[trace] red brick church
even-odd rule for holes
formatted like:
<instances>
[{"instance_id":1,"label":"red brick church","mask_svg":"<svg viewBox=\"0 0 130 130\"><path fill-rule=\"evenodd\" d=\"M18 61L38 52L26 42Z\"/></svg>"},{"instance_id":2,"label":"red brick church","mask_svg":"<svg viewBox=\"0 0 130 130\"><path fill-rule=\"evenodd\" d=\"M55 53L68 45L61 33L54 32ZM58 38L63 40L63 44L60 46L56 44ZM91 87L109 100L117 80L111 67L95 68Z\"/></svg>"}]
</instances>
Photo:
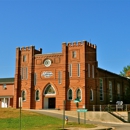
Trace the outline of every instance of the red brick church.
<instances>
[{"instance_id":1,"label":"red brick church","mask_svg":"<svg viewBox=\"0 0 130 130\"><path fill-rule=\"evenodd\" d=\"M22 107L30 109L63 109L63 105L65 101L65 110L72 110L76 109L75 99L80 101L78 105L79 108L84 108L82 107L90 108L91 105L98 105L107 104L111 102L115 104L117 100L123 100L126 90L128 86L128 79L119 75L113 73L105 70L98 67L97 55L96 46L86 41L81 41L83 42L62 43L62 52L58 53L42 54L42 49L36 50L35 46L16 48L16 62L15 71L14 86L13 105L14 109L19 107L19 97L22 97Z\"/></svg>"}]
</instances>

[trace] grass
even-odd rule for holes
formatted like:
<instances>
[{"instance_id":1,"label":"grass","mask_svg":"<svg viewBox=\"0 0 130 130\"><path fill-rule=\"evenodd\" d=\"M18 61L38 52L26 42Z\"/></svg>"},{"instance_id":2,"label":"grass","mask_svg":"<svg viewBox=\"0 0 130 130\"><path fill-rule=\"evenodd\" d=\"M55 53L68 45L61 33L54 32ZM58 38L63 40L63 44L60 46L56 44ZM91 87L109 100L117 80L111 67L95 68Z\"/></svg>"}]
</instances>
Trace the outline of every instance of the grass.
<instances>
[{"instance_id":1,"label":"grass","mask_svg":"<svg viewBox=\"0 0 130 130\"><path fill-rule=\"evenodd\" d=\"M58 130L62 128L63 128L63 121L60 119L44 115L28 111L26 111L22 110L21 115L21 130ZM7 108L0 108L0 130L20 130L20 113L19 109ZM96 127L92 124L79 124L72 122L67 123L69 124L64 125L65 128L76 127L91 128Z\"/></svg>"}]
</instances>

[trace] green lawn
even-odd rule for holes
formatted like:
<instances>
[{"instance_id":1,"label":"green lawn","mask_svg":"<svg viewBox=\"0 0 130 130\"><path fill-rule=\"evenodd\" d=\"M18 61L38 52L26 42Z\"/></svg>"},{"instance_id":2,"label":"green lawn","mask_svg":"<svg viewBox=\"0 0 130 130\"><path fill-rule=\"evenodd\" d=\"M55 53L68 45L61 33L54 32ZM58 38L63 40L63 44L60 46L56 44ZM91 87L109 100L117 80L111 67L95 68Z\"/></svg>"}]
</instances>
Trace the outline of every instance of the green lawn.
<instances>
[{"instance_id":1,"label":"green lawn","mask_svg":"<svg viewBox=\"0 0 130 130\"><path fill-rule=\"evenodd\" d=\"M63 128L63 121L60 119L44 115L32 112L22 110L21 115L21 130L57 130ZM17 109L8 108L4 109L5 108L0 108L0 130L20 130L20 111ZM64 125L65 128L74 127L82 127L91 128L95 127L94 125L90 124L79 124L70 122L66 125Z\"/></svg>"}]
</instances>

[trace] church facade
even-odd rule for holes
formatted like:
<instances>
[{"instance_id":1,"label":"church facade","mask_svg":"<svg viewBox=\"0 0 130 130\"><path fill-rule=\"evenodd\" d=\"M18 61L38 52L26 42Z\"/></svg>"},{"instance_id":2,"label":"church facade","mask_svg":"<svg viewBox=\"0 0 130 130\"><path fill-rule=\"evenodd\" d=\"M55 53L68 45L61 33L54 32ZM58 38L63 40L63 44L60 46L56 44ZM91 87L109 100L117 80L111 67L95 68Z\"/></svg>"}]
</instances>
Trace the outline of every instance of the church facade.
<instances>
[{"instance_id":1,"label":"church facade","mask_svg":"<svg viewBox=\"0 0 130 130\"><path fill-rule=\"evenodd\" d=\"M92 105L101 105L111 103L115 104L117 100L123 100L125 95L126 90L129 84L128 79L126 78L108 71L98 68L97 53L96 49L98 48L94 45L86 41L81 41L83 42L62 43L62 52L60 53L42 54L42 49L36 50L35 46L16 48L16 59L15 74L14 87L13 108L19 108L19 97L22 97L22 107L30 109L63 109L65 104L65 110L73 110L77 108L77 107L82 108L84 107L92 109L91 108ZM76 101L79 101L78 107Z\"/></svg>"}]
</instances>

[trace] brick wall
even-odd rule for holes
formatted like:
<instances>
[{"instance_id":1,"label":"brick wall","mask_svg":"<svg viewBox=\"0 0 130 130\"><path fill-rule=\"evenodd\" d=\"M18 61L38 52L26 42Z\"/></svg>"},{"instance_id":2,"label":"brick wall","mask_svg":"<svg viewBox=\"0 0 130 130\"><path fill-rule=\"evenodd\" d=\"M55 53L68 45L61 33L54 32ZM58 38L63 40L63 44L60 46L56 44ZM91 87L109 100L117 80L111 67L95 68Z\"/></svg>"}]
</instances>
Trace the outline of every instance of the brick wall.
<instances>
[{"instance_id":1,"label":"brick wall","mask_svg":"<svg viewBox=\"0 0 130 130\"><path fill-rule=\"evenodd\" d=\"M64 100L66 101L65 105L65 109L72 110L76 109L76 105L74 101L77 96L76 94L78 89L82 90L81 91L81 97L82 101L79 104L79 108L81 108L85 105L88 109L90 105L99 104L105 104L109 102L108 97L108 83L110 79L114 85L113 89L113 93L115 96L116 85L117 81L121 83L121 88L123 91L124 84L127 84L126 78L123 78L117 75L104 70L98 68L97 56L96 51L96 46L86 41L82 41L84 42L62 43L62 52L60 53L42 54L42 49L36 50L34 46L28 47L17 48L16 50L15 83L13 106L17 108L18 106L18 98L22 96L21 94L24 90L26 93L26 101L23 101L23 108L43 109L48 108L52 106L57 109L63 109ZM104 100L100 101L99 97L100 93L99 79L103 77L103 82ZM50 84L55 92L55 94L45 94L45 90L46 92ZM69 89L71 89L73 93L72 101L67 99L67 94ZM38 89L40 98L37 102L35 99L36 95L35 93ZM93 91L93 100L90 100L90 91ZM77 65L80 64L80 75L78 75ZM59 83L59 70L61 73L61 83ZM70 63L72 68L71 75L70 74ZM113 104L116 100L116 98L113 98ZM45 61L49 59L51 61ZM121 94L121 95L123 99L123 94ZM49 67L49 62L51 63ZM44 65L47 64L47 66Z\"/></svg>"}]
</instances>

